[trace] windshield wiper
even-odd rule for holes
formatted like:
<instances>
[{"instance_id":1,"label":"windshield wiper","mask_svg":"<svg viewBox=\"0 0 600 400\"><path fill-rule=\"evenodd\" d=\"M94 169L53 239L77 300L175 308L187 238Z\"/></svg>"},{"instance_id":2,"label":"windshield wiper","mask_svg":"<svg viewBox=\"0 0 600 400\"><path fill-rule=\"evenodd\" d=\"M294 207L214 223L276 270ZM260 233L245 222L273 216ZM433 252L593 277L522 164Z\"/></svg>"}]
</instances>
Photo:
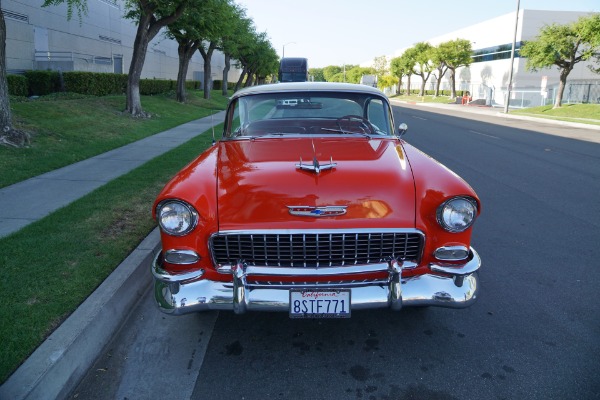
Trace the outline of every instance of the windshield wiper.
<instances>
[{"instance_id":1,"label":"windshield wiper","mask_svg":"<svg viewBox=\"0 0 600 400\"><path fill-rule=\"evenodd\" d=\"M329 132L333 132L345 134L354 134L363 136L369 139L371 139L371 136L368 134L363 132L359 132L347 131L342 129L328 128L323 128L322 126L321 130Z\"/></svg>"}]
</instances>

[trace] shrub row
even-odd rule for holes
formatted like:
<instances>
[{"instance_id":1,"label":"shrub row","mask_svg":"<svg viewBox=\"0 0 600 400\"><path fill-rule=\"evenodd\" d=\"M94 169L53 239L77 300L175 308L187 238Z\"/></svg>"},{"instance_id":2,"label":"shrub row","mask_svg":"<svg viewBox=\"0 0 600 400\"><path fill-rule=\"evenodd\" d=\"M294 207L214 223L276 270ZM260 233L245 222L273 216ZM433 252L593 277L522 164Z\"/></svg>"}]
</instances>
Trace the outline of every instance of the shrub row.
<instances>
[{"instance_id":1,"label":"shrub row","mask_svg":"<svg viewBox=\"0 0 600 400\"><path fill-rule=\"evenodd\" d=\"M68 72L48 71L27 71L22 75L7 75L9 94L17 96L41 96L56 92L70 92L98 96L113 94L124 94L127 86L127 74L100 73L72 71ZM140 79L140 95L153 95L176 90L176 81L159 79ZM200 82L194 81L186 81L186 88L190 90L201 89Z\"/></svg>"},{"instance_id":2,"label":"shrub row","mask_svg":"<svg viewBox=\"0 0 600 400\"><path fill-rule=\"evenodd\" d=\"M213 80L213 89L216 90L221 90L222 88L223 81L221 80ZM236 82L232 82L228 81L227 84L227 86L229 90L233 90L235 88Z\"/></svg>"}]
</instances>

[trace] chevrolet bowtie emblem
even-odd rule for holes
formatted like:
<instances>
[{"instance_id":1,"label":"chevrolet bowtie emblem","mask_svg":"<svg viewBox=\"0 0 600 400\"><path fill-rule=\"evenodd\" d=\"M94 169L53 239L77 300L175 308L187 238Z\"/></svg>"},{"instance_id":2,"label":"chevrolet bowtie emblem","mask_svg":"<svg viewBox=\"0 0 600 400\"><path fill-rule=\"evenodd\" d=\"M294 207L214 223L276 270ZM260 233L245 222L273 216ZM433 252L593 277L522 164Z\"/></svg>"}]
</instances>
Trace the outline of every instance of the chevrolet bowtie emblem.
<instances>
[{"instance_id":1,"label":"chevrolet bowtie emblem","mask_svg":"<svg viewBox=\"0 0 600 400\"><path fill-rule=\"evenodd\" d=\"M290 214L297 216L314 217L316 218L321 217L325 217L338 216L346 214L347 206L322 206L318 207L308 206L287 206Z\"/></svg>"}]
</instances>

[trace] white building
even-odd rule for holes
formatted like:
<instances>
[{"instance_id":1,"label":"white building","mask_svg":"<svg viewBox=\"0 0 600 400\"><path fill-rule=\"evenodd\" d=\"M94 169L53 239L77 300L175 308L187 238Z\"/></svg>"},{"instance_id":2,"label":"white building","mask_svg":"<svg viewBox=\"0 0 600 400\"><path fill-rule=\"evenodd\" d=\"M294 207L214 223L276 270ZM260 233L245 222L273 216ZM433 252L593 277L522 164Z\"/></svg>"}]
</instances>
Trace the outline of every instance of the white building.
<instances>
[{"instance_id":1,"label":"white building","mask_svg":"<svg viewBox=\"0 0 600 400\"><path fill-rule=\"evenodd\" d=\"M435 46L446 41L460 39L470 40L474 51L472 64L468 67L461 67L456 72L456 89L469 91L474 99L484 99L487 105L505 105L510 72L510 59L515 27L515 12L507 14L424 41ZM544 25L570 23L589 13L581 12L526 10L519 11L516 39L516 53L514 64L510 106L529 107L552 103L555 91L559 82L559 69L555 67L534 72L526 70L526 59L519 56L518 50L524 41L534 40ZM576 64L568 79L568 83L562 102L587 102L600 103L600 76L588 68L589 62ZM414 74L411 78L412 89L420 88L421 78ZM442 78L441 89L450 89L449 72ZM427 82L426 90L435 90L436 79L432 75ZM396 53L394 57L401 56L405 48Z\"/></svg>"},{"instance_id":2,"label":"white building","mask_svg":"<svg viewBox=\"0 0 600 400\"><path fill-rule=\"evenodd\" d=\"M137 26L135 21L125 18L125 0L87 0L88 12L80 20L76 12L68 21L66 5L42 7L43 0L2 0L1 4L5 19L7 32L6 47L7 73L17 73L27 70L42 70L81 71L119 73L128 73L132 55ZM141 78L177 79L178 67L177 43L165 37L163 29L149 44ZM203 81L204 60L197 51L189 65L187 80ZM224 66L224 55L216 50L212 57L212 80L221 79ZM228 81L237 81L240 71L232 67L228 77Z\"/></svg>"}]
</instances>

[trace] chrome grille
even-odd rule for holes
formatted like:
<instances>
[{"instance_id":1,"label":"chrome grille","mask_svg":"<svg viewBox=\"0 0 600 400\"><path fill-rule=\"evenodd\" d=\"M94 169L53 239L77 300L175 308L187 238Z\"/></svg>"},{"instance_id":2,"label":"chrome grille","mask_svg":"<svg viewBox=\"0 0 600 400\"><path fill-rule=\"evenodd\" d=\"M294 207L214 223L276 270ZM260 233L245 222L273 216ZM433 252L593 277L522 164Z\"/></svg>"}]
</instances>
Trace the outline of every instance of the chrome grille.
<instances>
[{"instance_id":1,"label":"chrome grille","mask_svg":"<svg viewBox=\"0 0 600 400\"><path fill-rule=\"evenodd\" d=\"M362 231L300 232L296 231L283 233L262 231L260 232L221 232L211 237L211 248L213 260L219 267L233 264L240 260L250 265L290 267L331 267L379 263L395 258L401 260L418 261L421 255L423 244L423 234L415 231Z\"/></svg>"}]
</instances>

